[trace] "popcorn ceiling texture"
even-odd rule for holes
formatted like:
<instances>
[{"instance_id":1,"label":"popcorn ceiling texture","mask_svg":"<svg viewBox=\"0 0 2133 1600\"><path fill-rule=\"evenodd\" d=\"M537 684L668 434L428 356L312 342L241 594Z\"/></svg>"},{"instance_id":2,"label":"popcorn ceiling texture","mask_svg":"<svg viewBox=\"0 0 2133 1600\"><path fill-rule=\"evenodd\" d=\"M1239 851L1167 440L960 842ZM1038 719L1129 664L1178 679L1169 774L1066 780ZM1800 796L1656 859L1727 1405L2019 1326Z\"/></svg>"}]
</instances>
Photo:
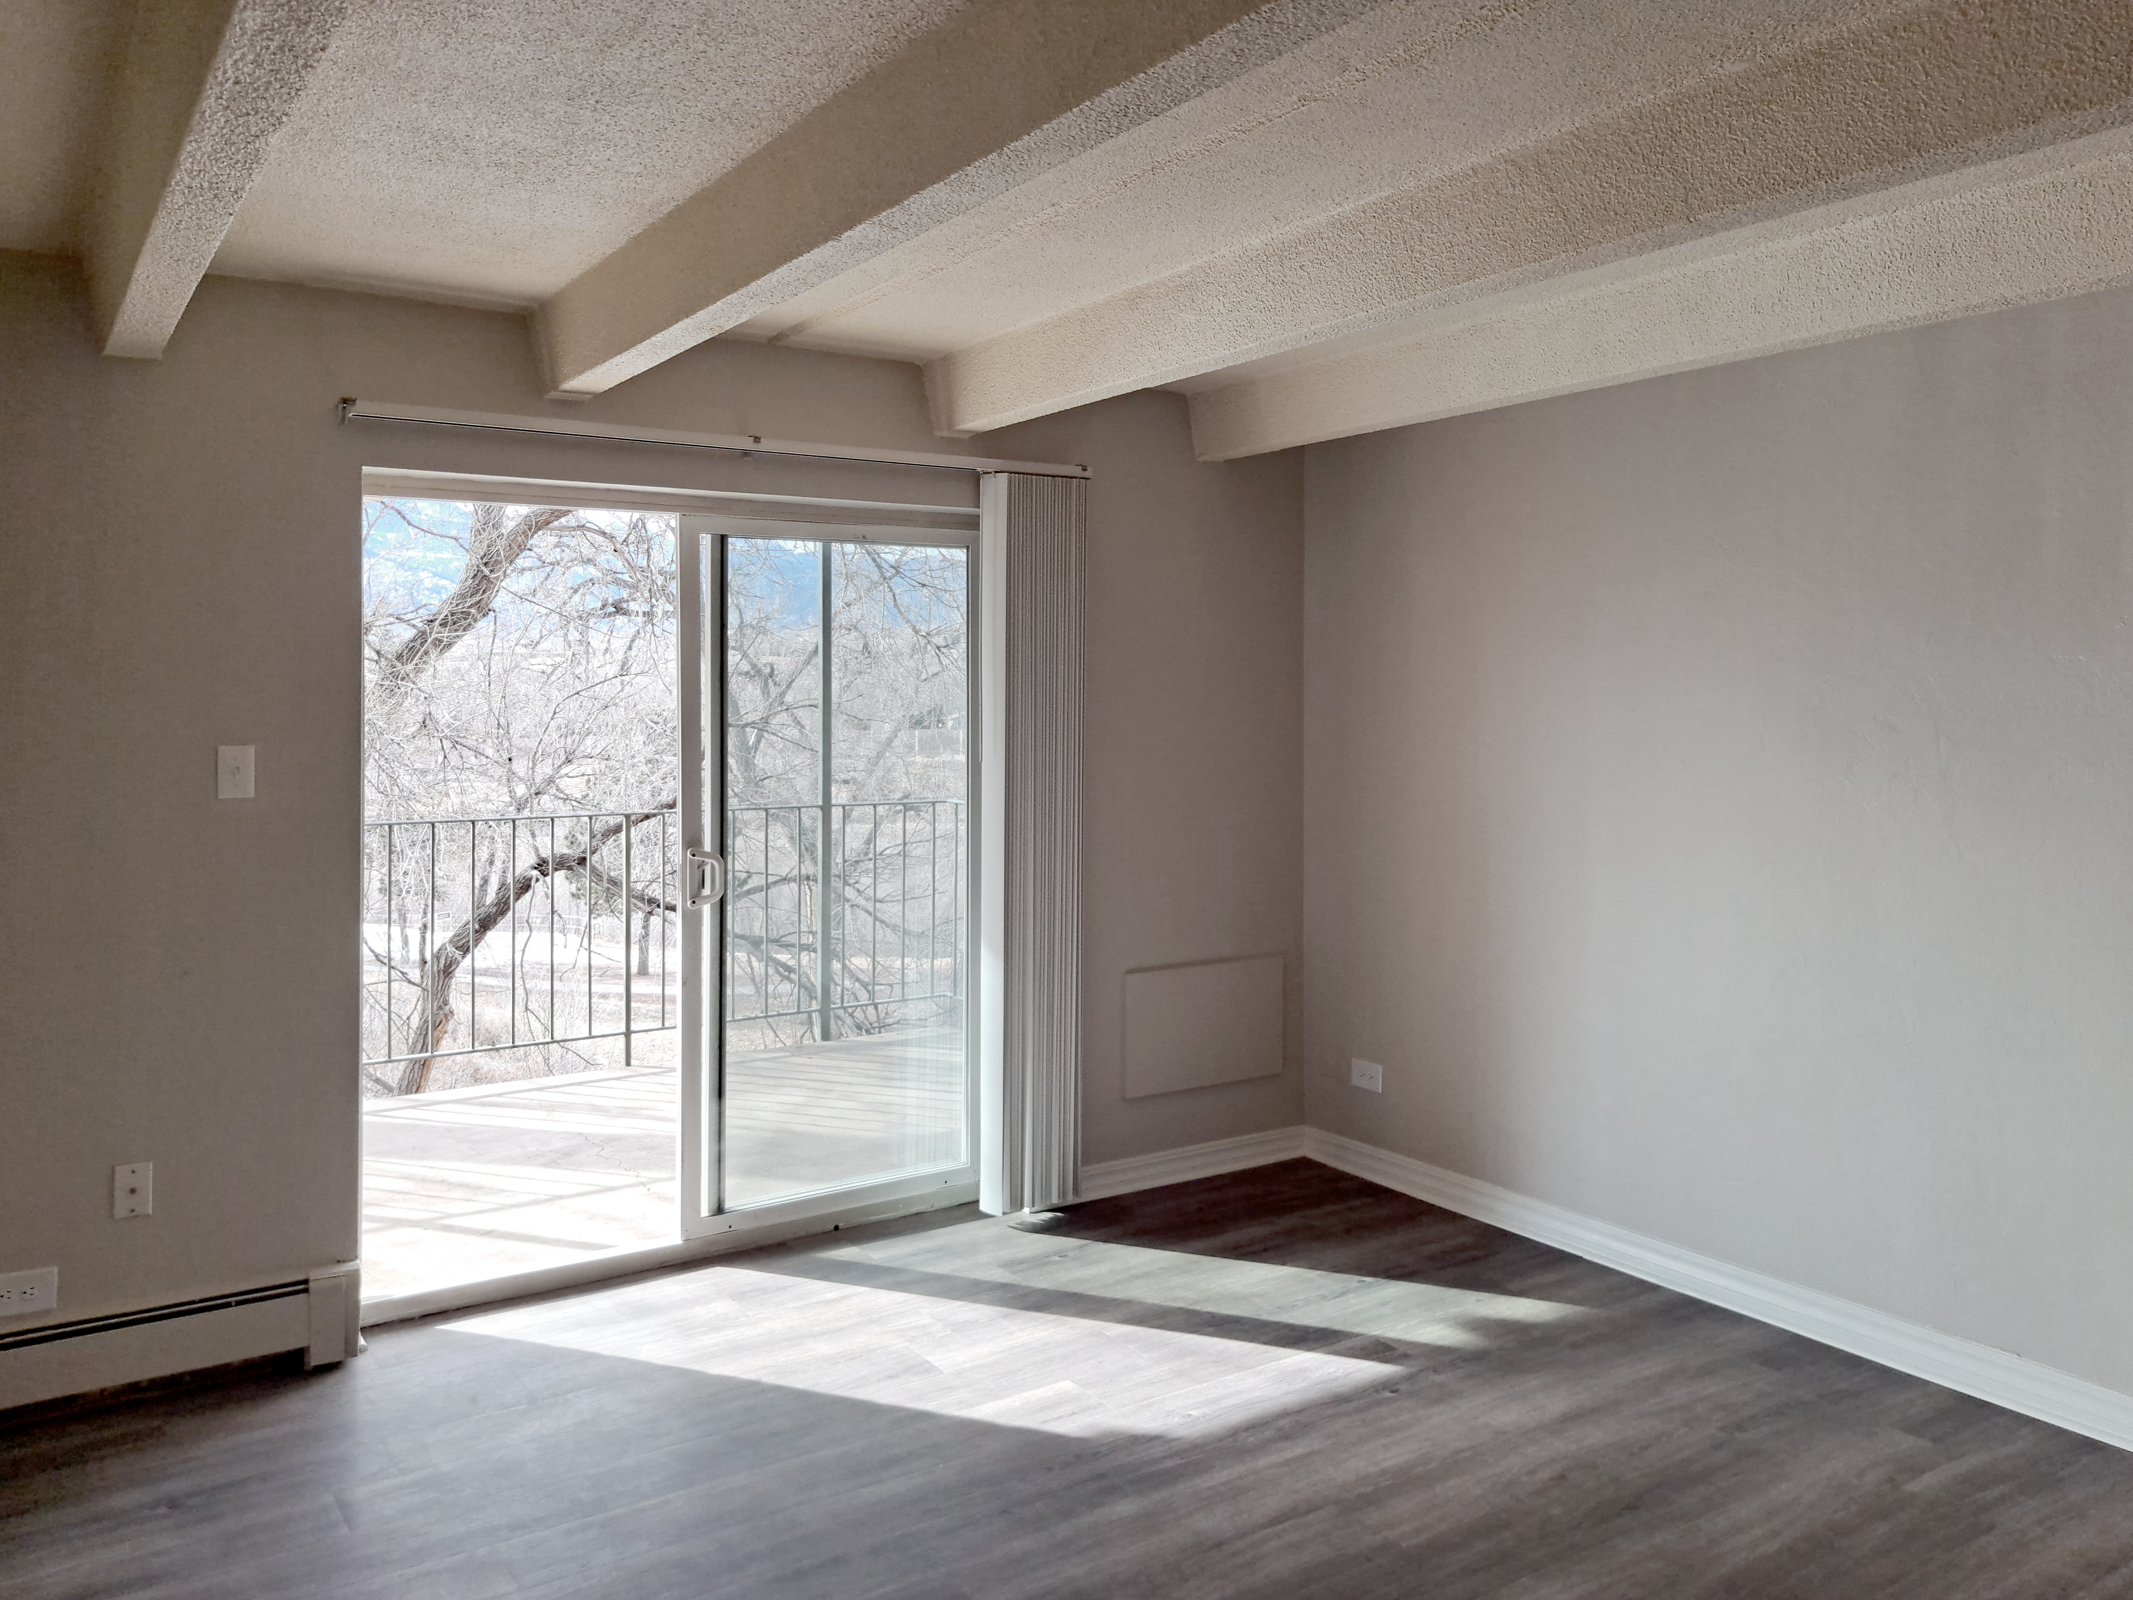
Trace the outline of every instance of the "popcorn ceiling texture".
<instances>
[{"instance_id":1,"label":"popcorn ceiling texture","mask_svg":"<svg viewBox=\"0 0 2133 1600\"><path fill-rule=\"evenodd\" d=\"M1387 6L1288 53L889 256L751 323L750 334L927 359L1013 331L1430 178L1453 172L1620 107L1675 91L1685 77L1722 71L1798 45L1836 13L1863 14L1838 0L1774 0L1751 7L1645 0L1582 6L1461 0L1457 4Z\"/></svg>"},{"instance_id":2,"label":"popcorn ceiling texture","mask_svg":"<svg viewBox=\"0 0 2133 1600\"><path fill-rule=\"evenodd\" d=\"M1045 0L995 0L930 35L900 59L823 105L718 183L705 189L547 303L539 318L544 364L559 390L597 392L930 229L1369 8L1362 0L1180 0L1155 8L1139 0L1087 0L1068 17Z\"/></svg>"},{"instance_id":3,"label":"popcorn ceiling texture","mask_svg":"<svg viewBox=\"0 0 2133 1600\"><path fill-rule=\"evenodd\" d=\"M143 6L129 42L89 244L88 263L93 308L108 356L158 357L228 229L279 131L345 13L347 0L170 0Z\"/></svg>"},{"instance_id":4,"label":"popcorn ceiling texture","mask_svg":"<svg viewBox=\"0 0 2133 1600\"><path fill-rule=\"evenodd\" d=\"M715 335L922 361L938 431L967 436L1150 386L1194 394L1200 449L1232 455L2116 283L2112 236L2133 225L2088 140L2133 123L2133 28L2125 0L1083 0L620 0L154 0L117 84L106 180L85 233L95 308L115 352L156 354L204 269L526 311L553 398L598 394ZM58 241L81 189L79 145L121 0L22 0L5 32L57 85L0 106L0 133L24 129L24 148L0 153L0 232Z\"/></svg>"},{"instance_id":5,"label":"popcorn ceiling texture","mask_svg":"<svg viewBox=\"0 0 2133 1600\"><path fill-rule=\"evenodd\" d=\"M1133 388L1167 384L1757 221L2133 116L2133 35L2121 0L2040 3L1911 7L1780 56L1724 69L1565 130L1186 266L1165 276L941 358L928 373L943 432L977 432Z\"/></svg>"},{"instance_id":6,"label":"popcorn ceiling texture","mask_svg":"<svg viewBox=\"0 0 2133 1600\"><path fill-rule=\"evenodd\" d=\"M357 0L300 113L276 147L214 266L227 274L439 292L450 298L528 305L552 293L843 87L888 60L963 6L964 0L681 0Z\"/></svg>"},{"instance_id":7,"label":"popcorn ceiling texture","mask_svg":"<svg viewBox=\"0 0 2133 1600\"><path fill-rule=\"evenodd\" d=\"M1629 273L1596 273L1557 292L1461 316L1408 341L1196 392L1191 401L1196 454L1203 460L1227 459L2115 286L2133 283L2133 133L2122 129L1907 188L1778 226L1746 230L1721 249L1698 245L1633 262Z\"/></svg>"}]
</instances>

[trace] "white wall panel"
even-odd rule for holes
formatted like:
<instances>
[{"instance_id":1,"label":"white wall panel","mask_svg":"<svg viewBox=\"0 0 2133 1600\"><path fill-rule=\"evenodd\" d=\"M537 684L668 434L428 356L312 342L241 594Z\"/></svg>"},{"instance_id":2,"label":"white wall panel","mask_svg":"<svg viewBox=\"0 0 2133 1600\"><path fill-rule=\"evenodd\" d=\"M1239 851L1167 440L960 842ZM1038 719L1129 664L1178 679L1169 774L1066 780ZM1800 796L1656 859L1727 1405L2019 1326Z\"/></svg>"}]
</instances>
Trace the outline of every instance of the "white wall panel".
<instances>
[{"instance_id":1,"label":"white wall panel","mask_svg":"<svg viewBox=\"0 0 2133 1600\"><path fill-rule=\"evenodd\" d=\"M1278 954L1128 972L1125 976L1124 1095L1136 1098L1279 1075L1283 1068L1284 962Z\"/></svg>"}]
</instances>

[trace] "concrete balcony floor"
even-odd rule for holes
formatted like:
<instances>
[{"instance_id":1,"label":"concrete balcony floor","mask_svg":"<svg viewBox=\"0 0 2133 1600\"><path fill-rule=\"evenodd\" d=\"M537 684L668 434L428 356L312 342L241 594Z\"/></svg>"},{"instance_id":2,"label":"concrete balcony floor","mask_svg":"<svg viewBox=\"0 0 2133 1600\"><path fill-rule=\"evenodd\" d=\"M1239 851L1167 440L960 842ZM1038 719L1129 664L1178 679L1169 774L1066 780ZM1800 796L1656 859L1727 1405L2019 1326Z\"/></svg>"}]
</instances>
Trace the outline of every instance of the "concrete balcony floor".
<instances>
[{"instance_id":1,"label":"concrete balcony floor","mask_svg":"<svg viewBox=\"0 0 2133 1600\"><path fill-rule=\"evenodd\" d=\"M672 1068L597 1071L365 1102L363 1288L366 1298L404 1295L673 1242L678 1236L676 1181L677 1076ZM954 1164L962 1158L965 1063L957 1036L933 1032L735 1054L726 1066L726 1181L729 1206L742 1206L916 1168Z\"/></svg>"}]
</instances>

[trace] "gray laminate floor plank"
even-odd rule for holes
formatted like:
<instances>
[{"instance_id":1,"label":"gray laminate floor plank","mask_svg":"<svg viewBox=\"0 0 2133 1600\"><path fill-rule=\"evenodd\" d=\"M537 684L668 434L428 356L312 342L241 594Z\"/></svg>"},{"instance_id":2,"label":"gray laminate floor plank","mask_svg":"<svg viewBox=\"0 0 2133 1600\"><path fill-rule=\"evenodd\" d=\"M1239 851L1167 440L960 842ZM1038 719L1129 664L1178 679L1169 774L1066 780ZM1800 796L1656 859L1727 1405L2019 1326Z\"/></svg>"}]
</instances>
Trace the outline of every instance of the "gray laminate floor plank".
<instances>
[{"instance_id":1,"label":"gray laminate floor plank","mask_svg":"<svg viewBox=\"0 0 2133 1600\"><path fill-rule=\"evenodd\" d=\"M257 1373L93 1405L0 1417L0 1592L12 1600L293 1596L333 1600L1062 1600L1395 1600L2133 1600L2133 1457L1333 1173L1296 1162L1077 1208L1057 1233L1026 1233L966 1211L903 1219L612 1285L375 1332L371 1354L332 1374Z\"/></svg>"}]
</instances>

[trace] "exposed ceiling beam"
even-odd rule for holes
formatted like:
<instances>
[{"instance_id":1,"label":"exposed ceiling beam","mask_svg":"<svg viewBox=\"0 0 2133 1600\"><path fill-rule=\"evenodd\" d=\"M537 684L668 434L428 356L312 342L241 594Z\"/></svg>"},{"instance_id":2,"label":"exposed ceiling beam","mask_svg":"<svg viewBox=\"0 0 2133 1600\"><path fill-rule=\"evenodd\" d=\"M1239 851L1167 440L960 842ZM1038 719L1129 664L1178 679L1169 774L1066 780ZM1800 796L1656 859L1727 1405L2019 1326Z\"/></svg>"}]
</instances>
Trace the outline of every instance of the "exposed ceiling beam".
<instances>
[{"instance_id":1,"label":"exposed ceiling beam","mask_svg":"<svg viewBox=\"0 0 2133 1600\"><path fill-rule=\"evenodd\" d=\"M347 0L140 0L109 114L107 140L89 224L87 263L93 313L105 355L159 358L280 129L346 12Z\"/></svg>"},{"instance_id":2,"label":"exposed ceiling beam","mask_svg":"<svg viewBox=\"0 0 2133 1600\"><path fill-rule=\"evenodd\" d=\"M1459 306L1478 312L1504 296L1532 297L1612 265L1792 217L1810 234L1820 209L2117 126L2133 118L2133 45L2122 0L1951 1L1865 16L1865 21L1776 58L1714 75L1456 171L1436 173L1350 208L935 360L926 374L938 430L950 435L982 432L1138 388L1204 382L1236 391L1207 414L1274 390L1227 384L1217 373L1336 340L1400 340ZM1534 390L1524 375L1495 401L1470 391L1460 410L1522 398ZM1757 325L1754 307L1740 307L1742 329ZM1623 328L1627 345L1652 329ZM1707 347L1700 360L1729 358Z\"/></svg>"},{"instance_id":3,"label":"exposed ceiling beam","mask_svg":"<svg viewBox=\"0 0 2133 1600\"><path fill-rule=\"evenodd\" d=\"M553 296L536 315L536 334L551 390L557 398L597 394L1292 49L1382 4L1384 0L1208 0L1085 0L1066 8L1051 0L982 0L834 97Z\"/></svg>"},{"instance_id":4,"label":"exposed ceiling beam","mask_svg":"<svg viewBox=\"0 0 2133 1600\"><path fill-rule=\"evenodd\" d=\"M1427 332L1197 391L1189 399L1196 455L1207 461L1233 458L2133 283L2133 131L2120 129L1817 212L1813 217L1664 252L1499 305L1444 317Z\"/></svg>"}]
</instances>

